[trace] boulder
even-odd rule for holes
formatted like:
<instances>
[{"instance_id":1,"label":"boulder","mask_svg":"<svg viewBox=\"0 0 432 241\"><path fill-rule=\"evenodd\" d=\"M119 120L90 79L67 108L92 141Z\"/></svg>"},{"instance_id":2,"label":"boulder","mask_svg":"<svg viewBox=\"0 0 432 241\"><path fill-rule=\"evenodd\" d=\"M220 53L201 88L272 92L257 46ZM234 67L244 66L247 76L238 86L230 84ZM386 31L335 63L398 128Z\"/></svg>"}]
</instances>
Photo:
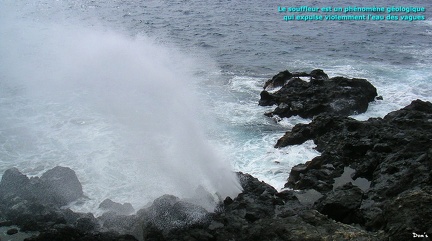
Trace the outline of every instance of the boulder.
<instances>
[{"instance_id":1,"label":"boulder","mask_svg":"<svg viewBox=\"0 0 432 241\"><path fill-rule=\"evenodd\" d=\"M25 175L20 172L17 168L12 168L7 170L6 170L3 175L0 184L0 198L7 198L15 196L22 196L26 198L30 197L31 196L29 188L30 182L29 178Z\"/></svg>"},{"instance_id":2,"label":"boulder","mask_svg":"<svg viewBox=\"0 0 432 241\"><path fill-rule=\"evenodd\" d=\"M206 225L209 221L209 212L205 209L203 207L180 200L179 198L172 195L165 195L154 200L150 207L143 209L138 212L138 216L142 221L144 227L151 227L162 232L169 231L175 229L199 225Z\"/></svg>"},{"instance_id":3,"label":"boulder","mask_svg":"<svg viewBox=\"0 0 432 241\"><path fill-rule=\"evenodd\" d=\"M377 94L376 88L365 79L338 77L329 78L323 70L317 69L308 74L292 74L287 71L279 73L270 80L266 82L265 87L272 86L283 86L272 94L265 90L261 92L259 105L265 106L278 105L273 111L265 114L269 116L289 117L297 115L304 118L311 118L322 113L345 116L365 112L370 102L374 101ZM306 81L298 78L302 76L309 76L311 81Z\"/></svg>"},{"instance_id":4,"label":"boulder","mask_svg":"<svg viewBox=\"0 0 432 241\"><path fill-rule=\"evenodd\" d=\"M18 229L14 228L7 230L6 234L7 232L7 235L13 235L18 233Z\"/></svg>"},{"instance_id":5,"label":"boulder","mask_svg":"<svg viewBox=\"0 0 432 241\"><path fill-rule=\"evenodd\" d=\"M58 166L49 170L42 175L40 179L42 189L45 191L43 197L38 197L47 203L51 202L62 206L74 201L82 197L83 197L83 193L82 186L73 170L67 167ZM48 198L50 200L44 200L42 199Z\"/></svg>"},{"instance_id":6,"label":"boulder","mask_svg":"<svg viewBox=\"0 0 432 241\"><path fill-rule=\"evenodd\" d=\"M108 211L113 212L119 215L128 215L134 212L135 211L133 207L130 203L126 203L122 204L115 202L109 199L105 199L99 206L99 208Z\"/></svg>"},{"instance_id":7,"label":"boulder","mask_svg":"<svg viewBox=\"0 0 432 241\"><path fill-rule=\"evenodd\" d=\"M5 172L0 183L0 199L8 199L5 201L9 202L16 198L39 203L56 205L58 207L63 206L82 197L83 197L82 187L74 171L66 167L56 167L43 174L41 178L34 177L30 179L15 168L8 169Z\"/></svg>"},{"instance_id":8,"label":"boulder","mask_svg":"<svg viewBox=\"0 0 432 241\"><path fill-rule=\"evenodd\" d=\"M363 197L363 193L361 189L355 186L350 182L328 193L317 201L316 209L320 212L337 221L348 224L357 223L362 223L360 212L360 208L362 201Z\"/></svg>"},{"instance_id":9,"label":"boulder","mask_svg":"<svg viewBox=\"0 0 432 241\"><path fill-rule=\"evenodd\" d=\"M267 81L266 82L264 86L264 89L269 88L273 88L283 86L286 82L288 80L292 78L294 76L287 70L280 72Z\"/></svg>"}]
</instances>

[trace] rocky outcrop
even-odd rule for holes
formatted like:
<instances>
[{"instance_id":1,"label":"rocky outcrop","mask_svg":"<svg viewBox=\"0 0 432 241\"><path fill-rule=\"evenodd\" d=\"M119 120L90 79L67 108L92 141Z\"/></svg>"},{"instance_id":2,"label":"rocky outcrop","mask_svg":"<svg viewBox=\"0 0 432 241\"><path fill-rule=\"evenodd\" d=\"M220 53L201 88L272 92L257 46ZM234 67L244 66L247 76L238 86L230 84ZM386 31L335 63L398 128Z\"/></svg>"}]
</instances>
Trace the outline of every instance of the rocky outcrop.
<instances>
[{"instance_id":1,"label":"rocky outcrop","mask_svg":"<svg viewBox=\"0 0 432 241\"><path fill-rule=\"evenodd\" d=\"M286 84L286 82L292 78L297 77L309 77L313 81L322 81L327 80L330 78L328 76L323 70L319 69L315 69L309 73L303 72L295 72L291 73L287 70L280 72L276 75L272 77L272 79L267 80L264 86L264 90L273 88L280 87Z\"/></svg>"},{"instance_id":2,"label":"rocky outcrop","mask_svg":"<svg viewBox=\"0 0 432 241\"><path fill-rule=\"evenodd\" d=\"M347 116L357 113L362 113L366 111L370 102L374 101L377 96L377 92L374 86L365 79L338 77L329 78L322 70L318 69L308 73L291 73L288 71L281 72L266 82L264 88L282 86L280 89L272 93L265 90L261 92L260 96L259 105L264 106L278 105L274 111L265 114L268 116L290 117L297 115L304 118L311 118L322 113ZM305 81L299 77L307 77L311 80Z\"/></svg>"},{"instance_id":3,"label":"rocky outcrop","mask_svg":"<svg viewBox=\"0 0 432 241\"><path fill-rule=\"evenodd\" d=\"M359 211L362 201L364 193L361 189L350 182L338 188L324 196L316 202L316 208L320 213L324 214L333 219L340 222L348 224L357 223L363 223L362 217Z\"/></svg>"},{"instance_id":4,"label":"rocky outcrop","mask_svg":"<svg viewBox=\"0 0 432 241\"><path fill-rule=\"evenodd\" d=\"M169 233L173 233L177 230L188 230L191 228L202 228L209 225L211 220L210 213L205 209L197 205L180 200L179 198L172 195L165 195L154 200L151 206L143 209L138 212L138 230L142 230L142 236L144 240L152 240L167 236Z\"/></svg>"},{"instance_id":5,"label":"rocky outcrop","mask_svg":"<svg viewBox=\"0 0 432 241\"><path fill-rule=\"evenodd\" d=\"M144 240L185 240L216 241L235 240L239 241L254 240L273 240L277 241L300 240L346 240L350 239L361 240L381 240L381 233L371 232L335 221L329 218L310 207L299 202L294 191L286 191L279 193L272 187L247 174L238 173L244 191L234 199L228 198L222 203L215 213L211 214L206 222L200 222L195 225L190 225L186 228L163 229L146 226ZM175 198L165 197L168 201L175 202Z\"/></svg>"},{"instance_id":6,"label":"rocky outcrop","mask_svg":"<svg viewBox=\"0 0 432 241\"><path fill-rule=\"evenodd\" d=\"M78 199L83 197L83 193L82 186L75 173L72 169L66 167L56 166L43 174L40 179L40 185L43 190L34 190L37 191L46 191L42 197L50 197L50 200L41 200L45 203L49 203L53 202L59 205L65 205Z\"/></svg>"},{"instance_id":7,"label":"rocky outcrop","mask_svg":"<svg viewBox=\"0 0 432 241\"><path fill-rule=\"evenodd\" d=\"M276 147L283 147L288 145L299 144L309 139L313 139L321 155L304 164L293 167L286 187L298 189L315 189L325 196L315 203L317 210L336 220L346 223L356 223L362 225L368 230L384 230L391 240L410 240L414 233L420 234L432 232L432 213L430 208L432 203L432 103L415 100L405 108L390 113L383 118L372 118L366 121L358 121L347 117L323 115L317 117L309 124L300 124L296 126L277 142ZM367 179L371 184L364 192L350 183L337 189L334 185L336 180L345 172L347 167L354 170L348 182L361 178Z\"/></svg>"},{"instance_id":8,"label":"rocky outcrop","mask_svg":"<svg viewBox=\"0 0 432 241\"><path fill-rule=\"evenodd\" d=\"M18 169L14 168L6 170L2 177L2 181L0 183L0 199L11 199L13 197L20 198L27 201L34 200L38 202L53 205L57 207L65 205L82 197L83 197L82 187L75 173L72 169L65 167L59 167L59 166L45 172L40 178L36 177L30 179L26 176L20 173Z\"/></svg>"},{"instance_id":9,"label":"rocky outcrop","mask_svg":"<svg viewBox=\"0 0 432 241\"><path fill-rule=\"evenodd\" d=\"M74 171L70 168L58 166L46 172L40 177L29 178L17 169L13 168L6 170L2 177L0 184L0 226L18 226L20 232L35 231L41 233L37 236L25 239L28 241L48 241L59 240L63 241L82 240L127 240L129 241L136 240L133 236L120 234L114 231L108 231L101 229L99 222L92 214L78 213L74 212L69 209L63 209L62 206L66 205L83 197L82 187Z\"/></svg>"},{"instance_id":10,"label":"rocky outcrop","mask_svg":"<svg viewBox=\"0 0 432 241\"><path fill-rule=\"evenodd\" d=\"M69 168L63 167L55 167L44 174L40 177L29 178L23 174L18 169L14 168L6 170L2 177L0 184L0 213L3 219L8 221L12 224L19 225L23 231L36 231L44 228L46 223L56 224L60 224L66 223L66 211L59 208L84 196L83 195L82 187L74 171ZM70 221L75 222L79 217Z\"/></svg>"},{"instance_id":11,"label":"rocky outcrop","mask_svg":"<svg viewBox=\"0 0 432 241\"><path fill-rule=\"evenodd\" d=\"M128 215L134 212L135 211L133 207L130 203L126 203L122 204L115 202L109 199L105 199L99 206L100 209L120 215Z\"/></svg>"}]
</instances>

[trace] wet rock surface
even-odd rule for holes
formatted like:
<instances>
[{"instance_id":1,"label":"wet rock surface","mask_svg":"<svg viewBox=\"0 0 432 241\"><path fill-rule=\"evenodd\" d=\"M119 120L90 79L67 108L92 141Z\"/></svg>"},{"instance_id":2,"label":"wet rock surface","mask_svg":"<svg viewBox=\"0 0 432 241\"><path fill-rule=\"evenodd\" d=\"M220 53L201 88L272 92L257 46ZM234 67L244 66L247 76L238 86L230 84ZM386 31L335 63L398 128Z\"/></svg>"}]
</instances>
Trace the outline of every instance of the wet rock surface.
<instances>
[{"instance_id":1,"label":"wet rock surface","mask_svg":"<svg viewBox=\"0 0 432 241\"><path fill-rule=\"evenodd\" d=\"M323 70L317 69L307 73L291 73L288 71L281 72L265 83L264 89L268 88L281 87L280 89L274 92L262 91L260 95L259 105L264 106L278 105L273 111L265 114L268 116L290 117L297 115L304 118L311 118L319 114L351 115L357 113L362 113L366 111L370 102L374 101L377 96L377 92L375 87L365 79L338 77L329 78ZM309 81L302 80L300 77L308 77Z\"/></svg>"},{"instance_id":2,"label":"wet rock surface","mask_svg":"<svg viewBox=\"0 0 432 241\"><path fill-rule=\"evenodd\" d=\"M211 214L207 222L196 225L191 225L186 228L162 229L154 227L152 229L146 228L145 240L213 240L217 241L228 240L317 240L382 240L382 233L378 232L369 232L357 227L352 226L337 222L320 213L312 207L301 204L295 195L294 191L288 191L278 192L272 187L247 174L238 173L244 191L234 199L228 198L223 202L216 212Z\"/></svg>"},{"instance_id":3,"label":"wet rock surface","mask_svg":"<svg viewBox=\"0 0 432 241\"><path fill-rule=\"evenodd\" d=\"M378 232L369 232L362 229L338 222L322 214L310 205L305 205L299 202L294 191L288 191L278 192L272 187L247 174L238 173L244 191L235 198L226 198L214 212L209 212L200 206L192 204L171 195L165 195L157 199L149 206L140 210L134 215L120 215L114 212L108 212L100 217L96 218L91 214L76 213L68 209L62 209L29 200L19 204L22 208L18 210L14 207L1 205L3 225L17 225L20 232L32 230L40 233L24 240L31 241L60 240L64 241L73 240L123 240L127 241L138 240L249 240L345 240L349 239L364 240L381 240L382 234ZM14 168L13 174L22 180L24 184L28 183L22 174ZM3 215L3 210L7 214L13 209L17 218L12 218L10 215ZM2 193L10 198L12 194Z\"/></svg>"},{"instance_id":4,"label":"wet rock surface","mask_svg":"<svg viewBox=\"0 0 432 241\"><path fill-rule=\"evenodd\" d=\"M32 200L41 203L49 204L58 207L65 205L82 197L83 197L82 187L74 171L70 168L58 166L44 173L41 177L29 178L21 173L18 169L14 168L6 170L2 177L2 180L0 184L0 198L5 199L11 199L18 198L29 201Z\"/></svg>"},{"instance_id":5,"label":"wet rock surface","mask_svg":"<svg viewBox=\"0 0 432 241\"><path fill-rule=\"evenodd\" d=\"M8 234L15 235L19 232L26 232L35 231L40 234L24 239L29 241L56 240L62 241L75 240L136 240L133 236L120 234L114 231L108 231L101 228L98 220L91 213L77 213L61 207L84 197L81 184L78 179L74 171L69 168L59 166L45 172L41 177L29 178L18 170L14 168L6 170L2 177L0 184L0 227L16 226L20 229L13 228L8 231Z\"/></svg>"},{"instance_id":6,"label":"wet rock surface","mask_svg":"<svg viewBox=\"0 0 432 241\"><path fill-rule=\"evenodd\" d=\"M126 203L122 204L115 202L109 199L105 199L99 206L99 208L104 210L112 212L119 215L128 215L134 212L135 211L133 207L130 203Z\"/></svg>"},{"instance_id":7,"label":"wet rock surface","mask_svg":"<svg viewBox=\"0 0 432 241\"><path fill-rule=\"evenodd\" d=\"M361 225L367 230L383 230L390 240L409 240L413 238L413 233L421 234L432 231L432 198L431 194L432 180L432 103L415 100L405 108L390 113L383 118L372 118L366 121L358 121L348 117L321 115L317 117L309 124L300 124L296 126L277 142L276 147L280 148L289 145L299 144L310 139L314 140L321 155L304 164L293 167L286 187L298 189L314 189L325 195L315 203L315 207L322 213L336 220L346 223L355 223ZM346 167L356 170L351 174L352 179L364 178L370 181L370 187L364 192L350 183L338 188L334 187L335 178L340 177Z\"/></svg>"}]
</instances>

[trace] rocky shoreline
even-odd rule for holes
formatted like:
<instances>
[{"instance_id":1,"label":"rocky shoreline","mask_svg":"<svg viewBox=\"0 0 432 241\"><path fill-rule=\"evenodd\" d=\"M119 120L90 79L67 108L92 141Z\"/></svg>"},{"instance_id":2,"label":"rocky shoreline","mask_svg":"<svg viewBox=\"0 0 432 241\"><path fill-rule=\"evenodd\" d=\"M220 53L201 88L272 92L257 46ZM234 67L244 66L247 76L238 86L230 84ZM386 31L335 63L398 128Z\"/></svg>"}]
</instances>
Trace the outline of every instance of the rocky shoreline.
<instances>
[{"instance_id":1,"label":"rocky shoreline","mask_svg":"<svg viewBox=\"0 0 432 241\"><path fill-rule=\"evenodd\" d=\"M297 125L275 143L275 148L301 144L312 139L321 155L305 163L294 166L285 186L290 189L279 192L269 185L247 174L237 173L244 191L234 198L228 197L212 212L171 195L165 195L155 200L150 206L135 212L130 204L119 204L107 199L99 206L107 212L96 219L91 213L76 213L63 206L84 197L81 185L73 170L66 167L56 167L48 171L39 178L29 178L14 168L6 171L0 184L0 227L9 227L11 237L18 232L37 231L26 241L59 240L188 240L192 241L259 240L291 241L300 240L429 240L432 233L432 103L416 100L404 108L390 113L383 118L372 118L366 121L358 121L346 116L366 111L368 104L377 98L376 89L367 80L338 77L329 78L321 69L307 73L281 72L265 83L264 89L281 87L272 93L265 89L261 94L260 105L277 105L276 109L266 115L284 117L295 115L303 117L314 117L311 123Z\"/></svg>"}]
</instances>

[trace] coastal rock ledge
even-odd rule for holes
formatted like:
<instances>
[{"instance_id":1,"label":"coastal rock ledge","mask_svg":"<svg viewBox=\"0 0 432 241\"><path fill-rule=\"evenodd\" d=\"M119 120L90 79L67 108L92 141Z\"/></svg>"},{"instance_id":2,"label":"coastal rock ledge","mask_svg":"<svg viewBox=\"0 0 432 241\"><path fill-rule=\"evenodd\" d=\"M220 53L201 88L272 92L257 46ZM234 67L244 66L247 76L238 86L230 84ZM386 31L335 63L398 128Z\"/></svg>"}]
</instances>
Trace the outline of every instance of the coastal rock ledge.
<instances>
[{"instance_id":1,"label":"coastal rock ledge","mask_svg":"<svg viewBox=\"0 0 432 241\"><path fill-rule=\"evenodd\" d=\"M143 228L146 232L143 240L162 241L168 240L189 241L226 241L230 240L243 241L288 241L307 240L311 241L320 240L376 240L383 240L382 232L369 232L361 228L338 222L322 214L309 205L302 204L296 196L296 192L291 190L279 192L269 185L247 174L237 173L244 191L233 199L228 197L219 206L214 213L208 214L206 220L185 226L171 229L154 225L152 229L147 225Z\"/></svg>"},{"instance_id":2,"label":"coastal rock ledge","mask_svg":"<svg viewBox=\"0 0 432 241\"><path fill-rule=\"evenodd\" d=\"M304 240L382 240L382 232L369 232L361 228L338 222L322 214L311 206L301 203L293 190L278 192L271 186L247 174L237 173L244 191L235 198L228 197L212 212L171 195L165 195L155 200L149 207L140 210L134 215L123 215L110 211L96 219L92 214L76 213L68 209L62 209L50 203L43 203L31 196L21 195L26 192L13 194L12 188L2 192L0 208L0 227L5 226L10 227L8 233L12 237L19 232L35 231L39 233L23 240L28 241L132 241L136 240L151 241L171 241L175 240L194 241L220 241L235 240L239 241L262 240L287 241ZM17 186L26 187L28 178L15 169L10 169L3 177L1 187L13 176ZM13 198L9 202L5 202L9 198Z\"/></svg>"},{"instance_id":3,"label":"coastal rock ledge","mask_svg":"<svg viewBox=\"0 0 432 241\"><path fill-rule=\"evenodd\" d=\"M377 96L377 92L375 87L365 79L338 77L329 78L327 74L322 69L316 69L308 73L303 72L299 73L291 73L287 70L279 73L265 83L264 88L260 95L259 105L264 106L278 105L273 111L265 114L271 117L276 115L282 118L284 117L299 116L303 118L311 118L321 113L347 116L349 115L362 113L366 111L370 102L374 101ZM274 92L269 92L268 89L272 89L278 87L282 87Z\"/></svg>"},{"instance_id":4,"label":"coastal rock ledge","mask_svg":"<svg viewBox=\"0 0 432 241\"><path fill-rule=\"evenodd\" d=\"M389 240L412 240L415 235L423 235L428 241L432 235L432 103L419 100L415 100L406 107L388 114L383 118L371 118L365 122L346 117L322 115L315 117L310 124L298 124L276 143L276 147L299 144L312 139L321 155L305 163L294 166L291 171L289 179L285 186L296 189L305 190L314 189L322 194L322 198L315 202L315 208L322 213L337 221L349 224L354 223L359 225L370 231L384 230Z\"/></svg>"}]
</instances>

